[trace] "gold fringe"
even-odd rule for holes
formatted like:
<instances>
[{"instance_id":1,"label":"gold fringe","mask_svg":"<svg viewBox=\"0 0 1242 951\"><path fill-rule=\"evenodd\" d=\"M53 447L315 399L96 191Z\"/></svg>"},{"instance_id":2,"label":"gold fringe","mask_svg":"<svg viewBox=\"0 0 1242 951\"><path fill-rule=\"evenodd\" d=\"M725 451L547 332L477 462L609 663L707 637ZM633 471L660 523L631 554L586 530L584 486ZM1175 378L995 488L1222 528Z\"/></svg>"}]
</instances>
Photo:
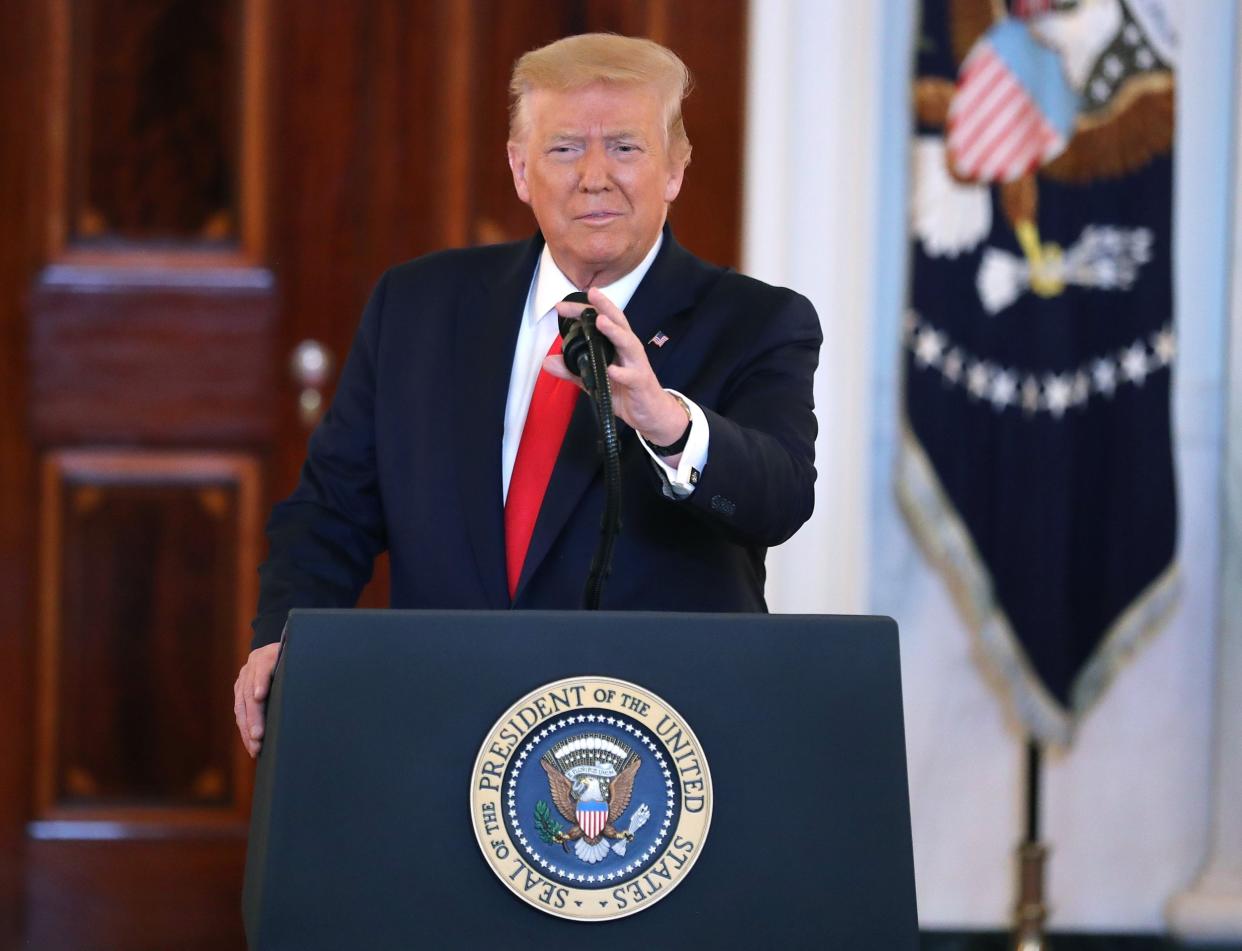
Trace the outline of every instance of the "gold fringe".
<instances>
[{"instance_id":1,"label":"gold fringe","mask_svg":"<svg viewBox=\"0 0 1242 951\"><path fill-rule=\"evenodd\" d=\"M1162 627L1179 594L1179 576L1175 560L1132 603L1109 628L1106 636L1071 688L1071 706L1068 710L1046 690L996 600L989 575L963 522L951 505L926 454L914 436L903 411L895 478L897 500L921 548L946 580L959 610L976 637L976 656L986 677L999 692L1008 714L1017 719L1024 731L1046 744L1069 747L1079 723L1139 646Z\"/></svg>"}]
</instances>

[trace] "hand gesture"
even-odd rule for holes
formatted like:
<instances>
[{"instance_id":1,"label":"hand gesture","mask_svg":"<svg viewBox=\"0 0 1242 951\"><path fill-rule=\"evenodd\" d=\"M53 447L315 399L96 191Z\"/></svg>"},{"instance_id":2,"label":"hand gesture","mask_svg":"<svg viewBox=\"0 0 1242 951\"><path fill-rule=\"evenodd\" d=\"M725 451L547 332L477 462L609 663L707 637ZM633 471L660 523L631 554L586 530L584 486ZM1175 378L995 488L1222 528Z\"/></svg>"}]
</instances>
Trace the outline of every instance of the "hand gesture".
<instances>
[{"instance_id":1,"label":"hand gesture","mask_svg":"<svg viewBox=\"0 0 1242 951\"><path fill-rule=\"evenodd\" d=\"M607 370L612 392L612 403L615 414L655 446L673 444L684 432L688 422L686 412L678 401L662 387L649 363L644 345L633 332L623 311L596 287L587 291L590 304L598 313L596 327L616 347L617 359ZM554 376L582 384L566 367L562 355L545 357L543 368ZM557 305L558 314L565 317L577 317L588 305L560 301Z\"/></svg>"}]
</instances>

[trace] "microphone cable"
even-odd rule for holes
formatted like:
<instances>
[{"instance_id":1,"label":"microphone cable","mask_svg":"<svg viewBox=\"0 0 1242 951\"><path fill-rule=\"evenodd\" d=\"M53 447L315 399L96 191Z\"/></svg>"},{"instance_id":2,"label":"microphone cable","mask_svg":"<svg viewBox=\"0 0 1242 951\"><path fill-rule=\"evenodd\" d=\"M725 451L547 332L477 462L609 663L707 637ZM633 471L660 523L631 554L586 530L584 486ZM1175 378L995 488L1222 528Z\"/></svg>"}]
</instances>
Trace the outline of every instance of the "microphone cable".
<instances>
[{"instance_id":1,"label":"microphone cable","mask_svg":"<svg viewBox=\"0 0 1242 951\"><path fill-rule=\"evenodd\" d=\"M583 595L584 610L598 610L605 584L611 573L616 540L621 528L621 482L620 443L616 418L612 407L611 390L606 368L615 356L615 349L609 340L595 329L595 320L598 315L594 308L588 307L575 319L561 324L567 366L582 378L586 391L591 398L599 433L598 445L604 462L605 486L605 502L600 525L600 538L591 563ZM565 301L587 303L586 293L578 292L566 296Z\"/></svg>"},{"instance_id":2,"label":"microphone cable","mask_svg":"<svg viewBox=\"0 0 1242 951\"><path fill-rule=\"evenodd\" d=\"M608 378L605 349L602 345L603 336L596 332L593 325L587 335L591 371L595 385L590 391L600 434L600 447L604 462L605 480L605 504L601 519L601 535L590 569L584 592L584 609L598 611L604 585L611 572L616 539L621 527L621 481L620 446L616 419L612 406L610 382Z\"/></svg>"}]
</instances>

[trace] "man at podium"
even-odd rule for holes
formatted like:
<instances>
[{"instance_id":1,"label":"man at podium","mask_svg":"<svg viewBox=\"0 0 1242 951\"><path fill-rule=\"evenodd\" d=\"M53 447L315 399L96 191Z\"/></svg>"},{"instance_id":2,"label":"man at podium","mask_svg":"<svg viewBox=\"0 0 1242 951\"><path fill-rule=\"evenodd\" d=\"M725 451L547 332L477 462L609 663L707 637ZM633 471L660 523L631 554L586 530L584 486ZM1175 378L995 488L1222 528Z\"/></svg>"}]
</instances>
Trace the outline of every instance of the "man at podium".
<instances>
[{"instance_id":1,"label":"man at podium","mask_svg":"<svg viewBox=\"0 0 1242 951\"><path fill-rule=\"evenodd\" d=\"M390 552L393 608L481 609L577 609L599 533L604 490L595 417L560 355L558 316L577 316L586 305L562 300L584 291L617 355L607 372L621 435L622 527L601 608L665 611L764 611L765 550L788 539L812 513L814 476L813 378L822 337L816 312L805 298L700 260L677 243L666 223L692 153L680 110L690 75L676 54L648 40L592 33L564 39L523 55L512 71L509 161L517 197L531 207L539 231L526 242L439 252L396 266L382 276L366 306L331 407L312 436L298 487L268 520L270 555L263 567L252 654L235 683L235 715L243 743L256 756L263 736L263 707L288 611L295 607L349 607L355 603L381 550Z\"/></svg>"}]
</instances>

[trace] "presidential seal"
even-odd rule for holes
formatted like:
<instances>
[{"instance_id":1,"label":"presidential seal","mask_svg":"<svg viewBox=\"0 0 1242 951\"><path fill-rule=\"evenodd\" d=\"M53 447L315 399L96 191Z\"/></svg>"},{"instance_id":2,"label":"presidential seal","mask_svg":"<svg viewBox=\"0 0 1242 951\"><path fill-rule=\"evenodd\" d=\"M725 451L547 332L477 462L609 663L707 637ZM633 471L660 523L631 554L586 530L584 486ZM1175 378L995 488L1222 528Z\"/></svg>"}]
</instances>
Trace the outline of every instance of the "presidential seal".
<instances>
[{"instance_id":1,"label":"presidential seal","mask_svg":"<svg viewBox=\"0 0 1242 951\"><path fill-rule=\"evenodd\" d=\"M509 890L540 911L574 920L599 921L626 916L650 907L682 881L702 850L712 812L712 787L707 763L696 736L678 713L661 698L634 684L605 677L587 676L557 681L530 692L502 715L483 742L472 774L470 804L475 835L486 861Z\"/></svg>"}]
</instances>

